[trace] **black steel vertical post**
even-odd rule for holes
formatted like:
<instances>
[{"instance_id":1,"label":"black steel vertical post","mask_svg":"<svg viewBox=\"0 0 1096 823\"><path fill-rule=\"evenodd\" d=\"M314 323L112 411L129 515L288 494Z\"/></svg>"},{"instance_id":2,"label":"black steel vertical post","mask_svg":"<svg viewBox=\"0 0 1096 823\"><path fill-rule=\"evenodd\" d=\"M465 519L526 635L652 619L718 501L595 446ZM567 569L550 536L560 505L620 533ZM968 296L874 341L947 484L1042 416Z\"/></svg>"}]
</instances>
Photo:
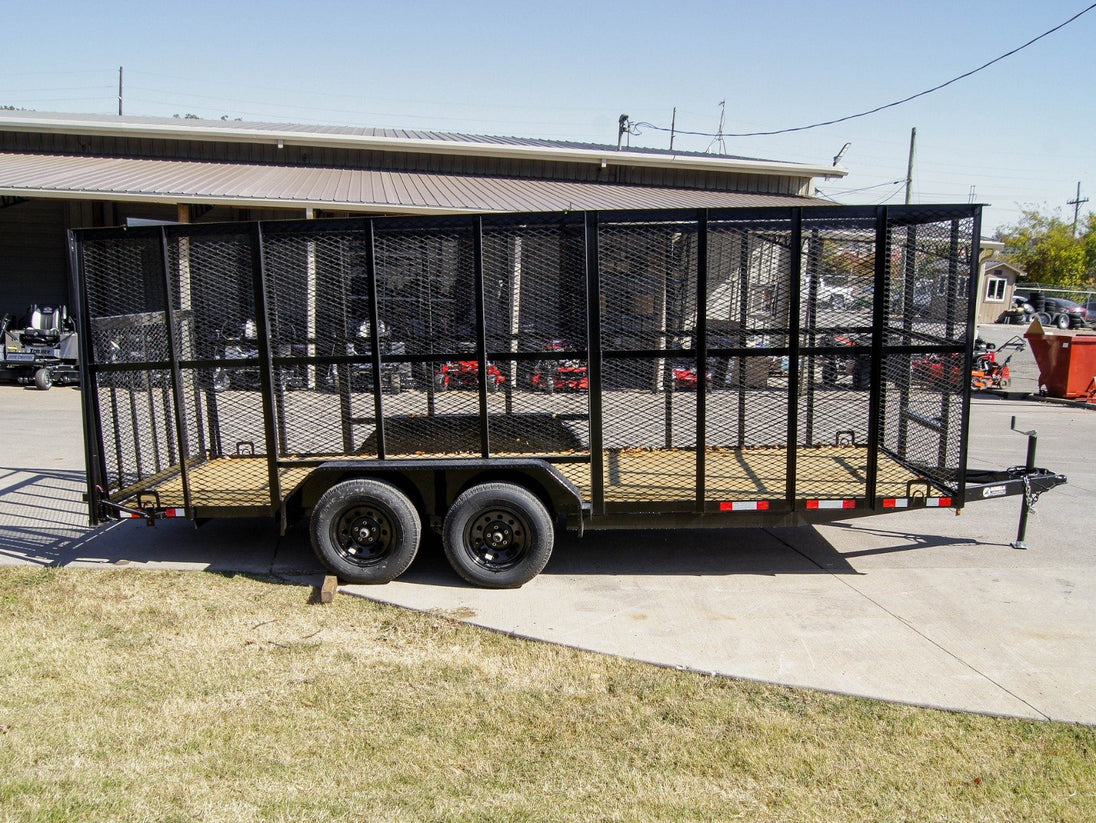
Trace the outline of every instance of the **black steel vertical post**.
<instances>
[{"instance_id":1,"label":"black steel vertical post","mask_svg":"<svg viewBox=\"0 0 1096 823\"><path fill-rule=\"evenodd\" d=\"M808 335L808 350L806 370L806 380L805 429L804 442L809 444L814 442L815 382L814 378L815 366L815 357L813 350L818 341L817 334L817 304L822 254L820 232L815 227L811 232L808 250L807 265L807 281L806 328Z\"/></svg>"},{"instance_id":2,"label":"black steel vertical post","mask_svg":"<svg viewBox=\"0 0 1096 823\"><path fill-rule=\"evenodd\" d=\"M1019 518L1016 540L1010 544L1012 548L1023 549L1027 548L1025 541L1028 516L1030 508L1028 490L1026 486L1022 495L1021 510ZM1037 445L1037 430L1022 432L1028 437L1025 470L1025 480L1035 472L1035 461ZM1016 432L1016 417L1012 416L1011 429ZM965 494L965 487L962 492Z\"/></svg>"},{"instance_id":3,"label":"black steel vertical post","mask_svg":"<svg viewBox=\"0 0 1096 823\"><path fill-rule=\"evenodd\" d=\"M708 210L699 210L697 217L696 308L695 344L697 384L695 449L696 447L696 510L703 513L706 499L706 474L707 404L709 397L707 382L708 367L707 322L708 240Z\"/></svg>"},{"instance_id":4,"label":"black steel vertical post","mask_svg":"<svg viewBox=\"0 0 1096 823\"><path fill-rule=\"evenodd\" d=\"M742 230L739 252L738 315L738 333L735 339L735 346L740 349L745 348L748 315L750 262L751 248L749 228ZM738 408L737 425L737 444L740 449L746 446L746 357L740 354L736 360L735 384L736 384Z\"/></svg>"},{"instance_id":5,"label":"black steel vertical post","mask_svg":"<svg viewBox=\"0 0 1096 823\"><path fill-rule=\"evenodd\" d=\"M89 524L95 526L98 522L97 514L99 493L98 489L107 487L105 459L102 450L102 423L99 407L99 376L93 356L93 339L86 281L83 275L83 251L71 229L68 233L68 254L70 302L75 302L77 309L78 344L80 357L82 420L84 439Z\"/></svg>"},{"instance_id":6,"label":"black steel vertical post","mask_svg":"<svg viewBox=\"0 0 1096 823\"><path fill-rule=\"evenodd\" d=\"M176 461L177 457L174 438L171 437L171 393L165 385L160 388L160 399L164 421L165 435L166 443L168 451L167 458L168 465L174 465ZM185 407L185 395L180 402Z\"/></svg>"},{"instance_id":7,"label":"black steel vertical post","mask_svg":"<svg viewBox=\"0 0 1096 823\"><path fill-rule=\"evenodd\" d=\"M788 342L789 350L788 383L788 423L787 427L786 496L789 507L795 508L798 447L798 400L800 341L800 306L802 271L802 208L792 208L791 213L792 226L790 239L789 270Z\"/></svg>"},{"instance_id":8,"label":"black steel vertical post","mask_svg":"<svg viewBox=\"0 0 1096 823\"><path fill-rule=\"evenodd\" d=\"M973 210L968 268L968 284L967 291L965 374L970 375L973 365L973 340L976 334L976 319L979 289L981 221L982 217L981 206L974 206ZM958 464L957 505L961 507L965 504L971 395L970 380L965 380L967 384L962 402ZM1034 444L1031 444L1030 459L1034 461Z\"/></svg>"},{"instance_id":9,"label":"black steel vertical post","mask_svg":"<svg viewBox=\"0 0 1096 823\"><path fill-rule=\"evenodd\" d=\"M483 224L482 217L478 216L473 221L473 285L475 306L476 334L476 351L478 370L479 422L481 449L481 457L486 458L490 455L490 436L487 383L488 377L488 370L483 261Z\"/></svg>"},{"instance_id":10,"label":"black steel vertical post","mask_svg":"<svg viewBox=\"0 0 1096 823\"><path fill-rule=\"evenodd\" d=\"M590 422L589 427L591 460L590 465L592 506L594 514L605 514L603 431L603 360L601 317L601 293L598 234L599 227L598 212L592 211L585 214L585 260L587 296L587 312L589 359L587 364L589 389L588 394Z\"/></svg>"},{"instance_id":11,"label":"black steel vertical post","mask_svg":"<svg viewBox=\"0 0 1096 823\"><path fill-rule=\"evenodd\" d=\"M947 278L946 283L945 338L948 343L955 342L956 309L955 300L958 278L960 221L954 217L951 222ZM947 453L951 435L951 406L954 398L952 392L942 392L940 411L942 430L938 446L938 466L942 471L946 469ZM970 343L970 334L963 334L967 344L964 358L963 385L960 401L960 413L969 406L971 394L971 385L970 376L973 364L973 347ZM976 241L972 247L977 248Z\"/></svg>"},{"instance_id":12,"label":"black steel vertical post","mask_svg":"<svg viewBox=\"0 0 1096 823\"><path fill-rule=\"evenodd\" d=\"M881 436L881 418L884 399L883 349L886 335L886 321L885 290L890 268L889 213L887 206L881 206L876 209L874 260L873 304L868 414L866 489L869 508L876 507L879 452Z\"/></svg>"},{"instance_id":13,"label":"black steel vertical post","mask_svg":"<svg viewBox=\"0 0 1096 823\"><path fill-rule=\"evenodd\" d=\"M918 225L907 222L903 266L902 309L902 345L911 346L915 302L914 299L916 268L917 233ZM900 388L899 409L910 409L912 375L910 371L912 363L907 363L900 379ZM909 420L904 414L898 414L898 432L897 453L901 458L906 459L908 444Z\"/></svg>"},{"instance_id":14,"label":"black steel vertical post","mask_svg":"<svg viewBox=\"0 0 1096 823\"><path fill-rule=\"evenodd\" d=\"M370 339L370 354L373 376L374 412L377 449L377 457L382 460L386 458L385 428L383 402L381 353L380 348L380 317L376 276L376 267L374 225L371 218L364 221L367 284L369 307Z\"/></svg>"},{"instance_id":15,"label":"black steel vertical post","mask_svg":"<svg viewBox=\"0 0 1096 823\"><path fill-rule=\"evenodd\" d=\"M281 502L280 478L277 464L278 450L276 408L273 395L274 381L270 339L271 335L269 322L267 294L263 255L263 237L262 224L257 222L250 227L252 279L258 339L259 374L264 421L264 430L270 501L272 507L275 512L280 508Z\"/></svg>"},{"instance_id":16,"label":"black steel vertical post","mask_svg":"<svg viewBox=\"0 0 1096 823\"><path fill-rule=\"evenodd\" d=\"M192 512L192 504L186 457L190 454L187 436L182 372L180 365L180 350L174 307L167 229L162 226L159 234L161 255L161 271L165 305L165 318L167 330L168 357L171 371L173 399L173 413L176 430L176 439L181 458L179 462L180 478L183 489L184 506L188 517ZM157 436L153 433L154 441ZM151 393L149 399L151 405Z\"/></svg>"}]
</instances>

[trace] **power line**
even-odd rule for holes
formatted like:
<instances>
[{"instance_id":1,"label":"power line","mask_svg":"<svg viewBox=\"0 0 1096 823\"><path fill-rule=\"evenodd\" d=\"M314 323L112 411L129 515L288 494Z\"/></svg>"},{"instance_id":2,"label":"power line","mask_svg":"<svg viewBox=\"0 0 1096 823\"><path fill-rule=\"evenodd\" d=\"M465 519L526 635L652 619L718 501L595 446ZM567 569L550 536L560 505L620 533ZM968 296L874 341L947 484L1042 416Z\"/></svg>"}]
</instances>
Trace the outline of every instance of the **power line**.
<instances>
[{"instance_id":1,"label":"power line","mask_svg":"<svg viewBox=\"0 0 1096 823\"><path fill-rule=\"evenodd\" d=\"M848 190L837 189L835 193L843 196L849 194L858 193L888 186L903 184L906 182L904 178L900 180L890 181L870 186Z\"/></svg>"},{"instance_id":2,"label":"power line","mask_svg":"<svg viewBox=\"0 0 1096 823\"><path fill-rule=\"evenodd\" d=\"M867 116L902 105L940 90L969 77L1021 51L1070 24L1096 7L1095 2L1064 22L1046 31L1025 43L973 69L935 86L893 102L878 106L862 112L808 125L768 131L714 134L676 129L674 133L704 137L749 137L772 136L808 130L832 125ZM645 122L631 124L659 131L669 131L669 129Z\"/></svg>"}]
</instances>

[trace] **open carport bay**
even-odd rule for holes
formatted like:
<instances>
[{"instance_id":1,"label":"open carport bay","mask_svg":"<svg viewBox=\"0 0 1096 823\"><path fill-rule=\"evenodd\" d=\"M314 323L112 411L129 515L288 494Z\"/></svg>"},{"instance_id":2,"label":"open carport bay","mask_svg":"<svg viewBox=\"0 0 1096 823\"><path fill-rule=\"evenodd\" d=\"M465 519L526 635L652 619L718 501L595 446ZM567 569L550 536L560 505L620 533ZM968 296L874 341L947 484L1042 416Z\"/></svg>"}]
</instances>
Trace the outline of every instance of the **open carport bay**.
<instances>
[{"instance_id":1,"label":"open carport bay","mask_svg":"<svg viewBox=\"0 0 1096 823\"><path fill-rule=\"evenodd\" d=\"M382 587L343 587L346 591L413 608L432 610L501 631L690 669L948 708L1096 724L1096 565L1090 549L1096 482L1090 447L1096 440L1096 414L1082 409L986 397L973 402L970 465L998 469L1023 462L1025 440L1008 429L1013 414L1020 428L1039 430L1038 464L1069 475L1069 484L1044 495L1029 523L1027 551L1012 549L1019 503L1017 498L973 503L958 518L950 511L916 510L808 528L762 530L607 532L561 539L545 572L520 590L494 591L469 588L450 570L437 546L429 542L404 578ZM0 559L7 563L212 569L297 576L310 583L321 573L301 528L280 539L267 520L216 521L196 531L185 521L166 521L151 529L132 521L90 531L82 502L82 459L78 392L67 388L41 392L0 385Z\"/></svg>"}]
</instances>

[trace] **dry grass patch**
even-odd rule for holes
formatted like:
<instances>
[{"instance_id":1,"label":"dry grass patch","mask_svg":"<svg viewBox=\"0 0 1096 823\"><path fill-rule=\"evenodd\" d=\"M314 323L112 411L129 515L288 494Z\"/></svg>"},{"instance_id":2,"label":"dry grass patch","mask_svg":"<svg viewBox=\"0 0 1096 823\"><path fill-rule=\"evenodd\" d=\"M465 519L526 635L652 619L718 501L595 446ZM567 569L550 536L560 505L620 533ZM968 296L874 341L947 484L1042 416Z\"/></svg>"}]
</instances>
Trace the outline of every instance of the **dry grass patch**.
<instances>
[{"instance_id":1,"label":"dry grass patch","mask_svg":"<svg viewBox=\"0 0 1096 823\"><path fill-rule=\"evenodd\" d=\"M310 590L269 580L190 573L6 569L0 580L0 820L311 820L794 820L1085 821L1096 819L1096 729L947 713L676 672L482 631L436 615L416 614L344 596L327 606L308 605Z\"/></svg>"}]
</instances>

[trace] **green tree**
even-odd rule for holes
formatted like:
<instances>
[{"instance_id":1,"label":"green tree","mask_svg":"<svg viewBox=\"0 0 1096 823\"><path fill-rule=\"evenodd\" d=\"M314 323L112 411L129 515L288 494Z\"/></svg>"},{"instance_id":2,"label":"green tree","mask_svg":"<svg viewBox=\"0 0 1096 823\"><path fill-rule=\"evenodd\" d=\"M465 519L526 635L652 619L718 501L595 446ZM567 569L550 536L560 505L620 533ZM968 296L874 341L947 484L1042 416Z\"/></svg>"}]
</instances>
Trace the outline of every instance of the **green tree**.
<instances>
[{"instance_id":1,"label":"green tree","mask_svg":"<svg viewBox=\"0 0 1096 823\"><path fill-rule=\"evenodd\" d=\"M1069 288L1084 288L1092 285L1096 269L1096 215L1089 213L1080 228L1078 236L1074 236L1072 221L1068 222L1056 215L1044 215L1035 210L1024 210L1022 218L1014 225L1005 227L997 232L997 239L1005 244L1004 253L1035 282Z\"/></svg>"}]
</instances>

